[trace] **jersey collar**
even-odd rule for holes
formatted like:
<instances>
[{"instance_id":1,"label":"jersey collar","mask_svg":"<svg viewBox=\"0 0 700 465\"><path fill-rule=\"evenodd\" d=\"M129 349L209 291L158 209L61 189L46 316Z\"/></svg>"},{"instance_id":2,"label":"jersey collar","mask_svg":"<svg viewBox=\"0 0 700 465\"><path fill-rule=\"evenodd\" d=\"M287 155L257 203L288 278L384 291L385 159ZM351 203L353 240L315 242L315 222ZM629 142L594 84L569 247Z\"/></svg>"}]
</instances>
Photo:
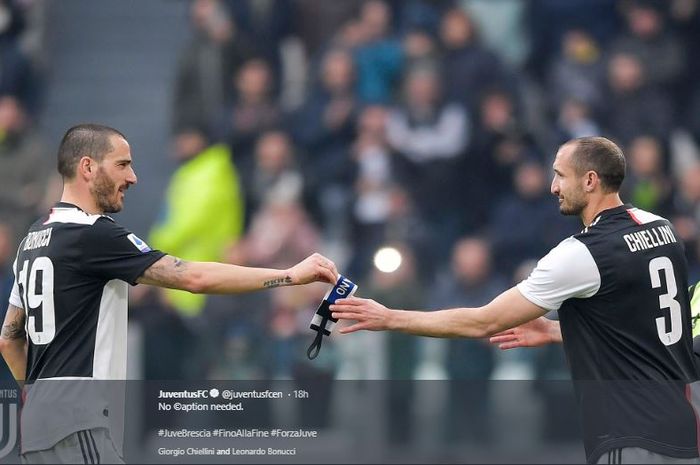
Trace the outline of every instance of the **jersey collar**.
<instances>
[{"instance_id":1,"label":"jersey collar","mask_svg":"<svg viewBox=\"0 0 700 465\"><path fill-rule=\"evenodd\" d=\"M60 201L55 204L53 208L66 208L77 209L81 211L84 211L79 207L71 203Z\"/></svg>"},{"instance_id":2,"label":"jersey collar","mask_svg":"<svg viewBox=\"0 0 700 465\"><path fill-rule=\"evenodd\" d=\"M635 207L632 204L626 203L625 204L615 207L601 211L595 218L591 224L591 226L596 223L603 219L620 213L624 212Z\"/></svg>"}]
</instances>

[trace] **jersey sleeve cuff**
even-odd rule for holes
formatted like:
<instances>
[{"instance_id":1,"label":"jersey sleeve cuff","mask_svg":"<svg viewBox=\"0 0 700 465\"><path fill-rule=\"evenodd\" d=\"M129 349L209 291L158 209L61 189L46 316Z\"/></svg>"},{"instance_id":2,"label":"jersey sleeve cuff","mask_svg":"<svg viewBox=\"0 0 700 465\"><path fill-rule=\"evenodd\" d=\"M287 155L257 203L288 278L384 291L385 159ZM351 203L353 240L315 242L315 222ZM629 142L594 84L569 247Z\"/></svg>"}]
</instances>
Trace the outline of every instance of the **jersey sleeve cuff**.
<instances>
[{"instance_id":1,"label":"jersey sleeve cuff","mask_svg":"<svg viewBox=\"0 0 700 465\"><path fill-rule=\"evenodd\" d=\"M140 268L136 270L137 272L132 279L127 282L131 285L134 286L138 284L137 280L143 275L148 268L149 268L156 262L167 255L167 254L158 250L153 251L149 252L149 260L145 261Z\"/></svg>"},{"instance_id":2,"label":"jersey sleeve cuff","mask_svg":"<svg viewBox=\"0 0 700 465\"><path fill-rule=\"evenodd\" d=\"M18 308L22 308L23 310L23 305L20 298L12 294L11 294L9 298L9 303L13 306L17 307Z\"/></svg>"},{"instance_id":3,"label":"jersey sleeve cuff","mask_svg":"<svg viewBox=\"0 0 700 465\"><path fill-rule=\"evenodd\" d=\"M525 298L532 303L546 310L550 311L554 311L559 309L561 305L553 305L538 298L528 291L525 284L521 281L516 287L523 296Z\"/></svg>"}]
</instances>

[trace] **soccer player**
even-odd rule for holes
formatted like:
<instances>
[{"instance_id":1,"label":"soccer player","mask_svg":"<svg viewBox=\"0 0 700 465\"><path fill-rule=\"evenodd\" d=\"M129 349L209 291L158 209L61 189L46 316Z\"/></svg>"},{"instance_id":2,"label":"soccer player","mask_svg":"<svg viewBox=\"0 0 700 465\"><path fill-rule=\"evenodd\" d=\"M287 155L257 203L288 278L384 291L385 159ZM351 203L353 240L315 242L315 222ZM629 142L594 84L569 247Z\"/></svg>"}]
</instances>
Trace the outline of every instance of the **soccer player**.
<instances>
[{"instance_id":1,"label":"soccer player","mask_svg":"<svg viewBox=\"0 0 700 465\"><path fill-rule=\"evenodd\" d=\"M115 415L94 384L86 385L83 380L126 380L127 286L141 283L199 293L219 294L244 292L280 286L297 285L320 281L334 283L338 274L333 262L317 253L286 270L251 268L219 263L187 262L151 248L135 235L105 215L122 210L126 190L137 181L126 136L115 129L95 124L84 124L69 129L63 138L58 153L58 170L64 181L62 199L48 214L33 224L20 244L14 266L15 281L0 339L0 349L16 380L25 383L26 398L21 421L22 459L24 463L123 463L110 435L110 417Z\"/></svg>"},{"instance_id":2,"label":"soccer player","mask_svg":"<svg viewBox=\"0 0 700 465\"><path fill-rule=\"evenodd\" d=\"M339 300L331 309L335 318L357 321L340 332L349 333L360 330L391 330L426 336L484 338L539 318L549 311L559 310L562 338L569 361L583 418L584 445L589 463L613 459L618 463L686 463L698 460L697 431L694 411L686 396L687 385L698 377L693 356L686 263L682 246L673 227L668 220L623 203L618 194L625 172L625 158L619 147L604 137L588 137L569 141L560 147L553 164L554 175L550 191L559 198L560 213L567 215L578 215L585 226L582 232L564 240L540 260L530 276L483 307L449 309L432 312L420 312L389 309L372 300L357 298Z\"/></svg>"}]
</instances>

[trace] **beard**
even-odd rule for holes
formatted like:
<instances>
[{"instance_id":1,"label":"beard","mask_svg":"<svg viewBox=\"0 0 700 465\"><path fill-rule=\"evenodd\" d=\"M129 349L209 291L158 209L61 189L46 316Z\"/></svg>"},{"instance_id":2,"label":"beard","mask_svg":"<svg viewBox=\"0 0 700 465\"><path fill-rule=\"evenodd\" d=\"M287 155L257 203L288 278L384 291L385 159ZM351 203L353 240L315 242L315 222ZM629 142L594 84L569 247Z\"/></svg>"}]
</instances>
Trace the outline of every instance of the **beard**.
<instances>
[{"instance_id":1,"label":"beard","mask_svg":"<svg viewBox=\"0 0 700 465\"><path fill-rule=\"evenodd\" d=\"M583 199L577 197L569 200L564 200L560 205L560 214L567 216L580 216L583 211L587 205Z\"/></svg>"},{"instance_id":2,"label":"beard","mask_svg":"<svg viewBox=\"0 0 700 465\"><path fill-rule=\"evenodd\" d=\"M122 210L122 205L118 199L118 192L115 183L100 169L98 169L98 174L93 185L90 190L100 210L106 213L116 213Z\"/></svg>"}]
</instances>

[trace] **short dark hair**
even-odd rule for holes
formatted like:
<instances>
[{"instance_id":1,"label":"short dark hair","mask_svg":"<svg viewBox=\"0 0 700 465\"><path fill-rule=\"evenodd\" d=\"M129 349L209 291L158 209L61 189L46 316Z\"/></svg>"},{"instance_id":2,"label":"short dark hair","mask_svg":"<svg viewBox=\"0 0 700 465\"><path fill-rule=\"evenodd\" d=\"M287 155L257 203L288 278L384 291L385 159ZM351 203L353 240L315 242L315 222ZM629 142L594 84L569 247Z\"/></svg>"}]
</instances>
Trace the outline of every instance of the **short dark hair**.
<instances>
[{"instance_id":1,"label":"short dark hair","mask_svg":"<svg viewBox=\"0 0 700 465\"><path fill-rule=\"evenodd\" d=\"M62 139L58 152L58 171L65 179L72 179L76 173L76 167L81 157L86 156L93 158L97 161L101 161L107 153L111 152L114 148L110 141L110 136L118 136L127 139L120 131L107 126L96 124L79 124L68 129Z\"/></svg>"},{"instance_id":2,"label":"short dark hair","mask_svg":"<svg viewBox=\"0 0 700 465\"><path fill-rule=\"evenodd\" d=\"M588 171L595 171L601 181L601 186L605 192L618 192L625 176L626 164L624 155L620 147L612 141L604 137L581 137L568 142L564 145L574 145L574 151L572 155L572 159L575 169L578 174L582 174Z\"/></svg>"}]
</instances>

